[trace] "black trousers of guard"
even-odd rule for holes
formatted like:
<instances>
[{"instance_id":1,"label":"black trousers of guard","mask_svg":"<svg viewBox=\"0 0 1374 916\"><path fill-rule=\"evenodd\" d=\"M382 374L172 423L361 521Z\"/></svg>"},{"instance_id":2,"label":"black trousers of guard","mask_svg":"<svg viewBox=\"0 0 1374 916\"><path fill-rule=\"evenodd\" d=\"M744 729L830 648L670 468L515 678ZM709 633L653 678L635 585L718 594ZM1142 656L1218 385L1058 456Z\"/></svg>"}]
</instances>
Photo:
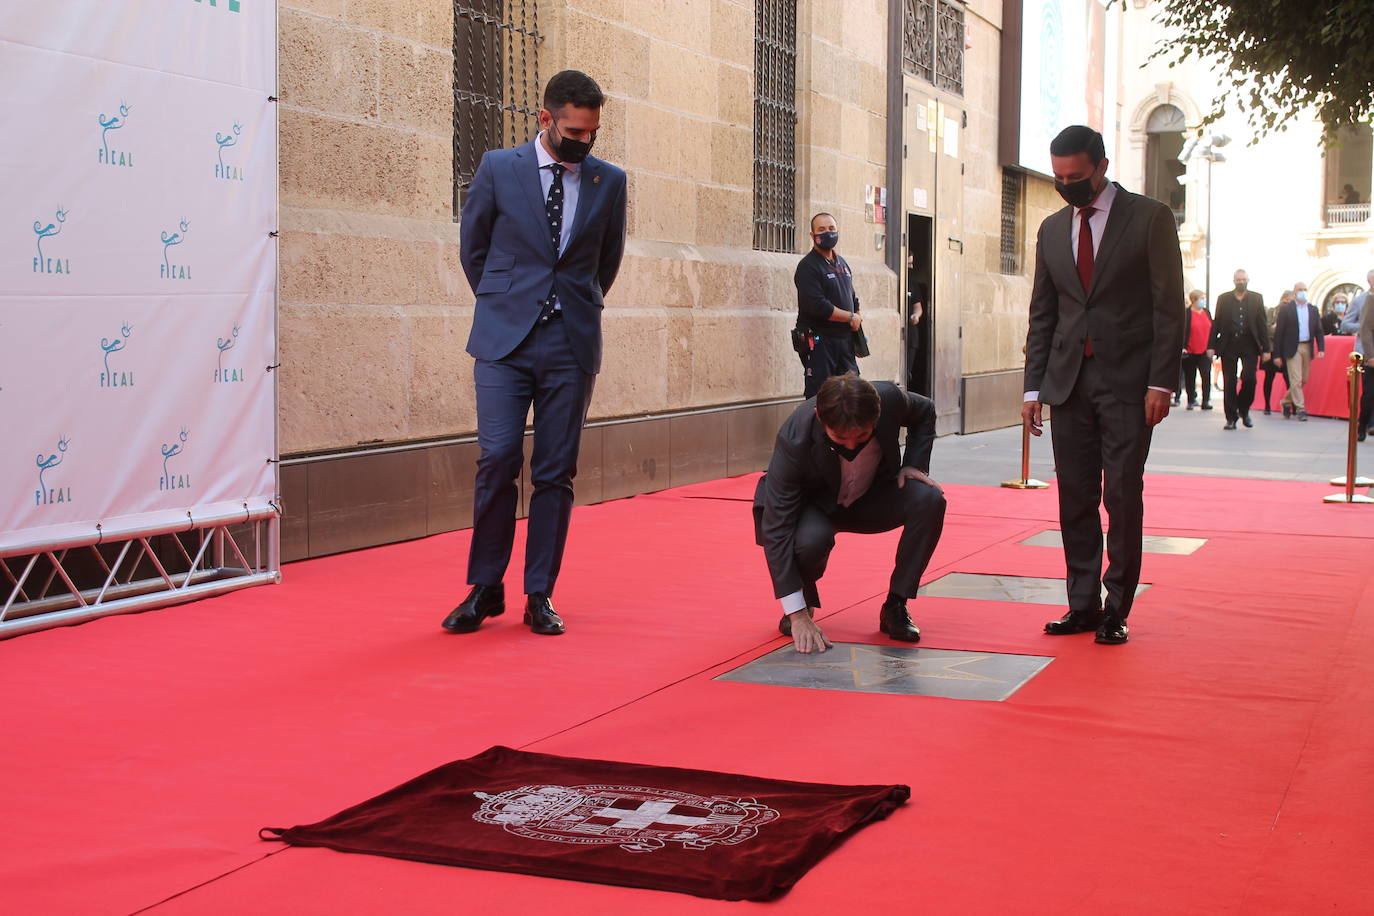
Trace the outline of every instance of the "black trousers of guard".
<instances>
[{"instance_id":1,"label":"black trousers of guard","mask_svg":"<svg viewBox=\"0 0 1374 916\"><path fill-rule=\"evenodd\" d=\"M848 507L840 507L828 514L816 505L804 505L799 519L794 542L808 607L817 608L821 606L816 583L824 575L838 532L873 534L902 528L888 591L906 598L914 598L942 531L946 507L943 492L921 481L907 480L900 489L894 480L873 483L870 490Z\"/></svg>"},{"instance_id":2,"label":"black trousers of guard","mask_svg":"<svg viewBox=\"0 0 1374 916\"><path fill-rule=\"evenodd\" d=\"M1131 610L1141 571L1143 531L1143 472L1153 432L1146 422L1143 402L1122 402L1109 387L1096 358L1085 358L1071 395L1061 404L1053 406L1050 425L1057 476L1061 530L1067 570L1066 585L1069 610L1083 616L1096 616L1100 609L1124 620ZM1106 505L1109 521L1106 543L1108 565L1105 576L1102 571L1103 537L1099 506ZM1105 609L1102 602L1102 586L1107 590Z\"/></svg>"}]
</instances>

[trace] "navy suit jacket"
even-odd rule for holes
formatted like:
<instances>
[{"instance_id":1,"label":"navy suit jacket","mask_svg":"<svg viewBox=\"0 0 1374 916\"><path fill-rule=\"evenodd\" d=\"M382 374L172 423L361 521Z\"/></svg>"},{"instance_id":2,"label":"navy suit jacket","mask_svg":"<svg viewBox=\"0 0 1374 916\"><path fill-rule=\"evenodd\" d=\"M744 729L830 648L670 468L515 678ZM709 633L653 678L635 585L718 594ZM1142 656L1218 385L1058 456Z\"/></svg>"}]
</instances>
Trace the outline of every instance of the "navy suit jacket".
<instances>
[{"instance_id":1,"label":"navy suit jacket","mask_svg":"<svg viewBox=\"0 0 1374 916\"><path fill-rule=\"evenodd\" d=\"M1273 355L1285 359L1290 359L1296 354L1299 342L1299 333L1297 309L1299 307L1295 300L1282 304L1278 309L1273 350ZM1317 308L1311 302L1301 306L1308 310L1308 317L1310 342L1314 344L1314 352L1325 352L1324 336Z\"/></svg>"},{"instance_id":2,"label":"navy suit jacket","mask_svg":"<svg viewBox=\"0 0 1374 916\"><path fill-rule=\"evenodd\" d=\"M482 158L462 209L460 258L463 268L476 297L475 313L466 351L476 359L499 360L513 352L530 333L552 288L556 289L573 351L584 372L599 372L601 360L601 314L605 297L617 274L624 249L626 228L626 175L621 169L589 155L581 165L578 203L569 240L561 256L553 250L535 148L536 139L517 148L488 151Z\"/></svg>"}]
</instances>

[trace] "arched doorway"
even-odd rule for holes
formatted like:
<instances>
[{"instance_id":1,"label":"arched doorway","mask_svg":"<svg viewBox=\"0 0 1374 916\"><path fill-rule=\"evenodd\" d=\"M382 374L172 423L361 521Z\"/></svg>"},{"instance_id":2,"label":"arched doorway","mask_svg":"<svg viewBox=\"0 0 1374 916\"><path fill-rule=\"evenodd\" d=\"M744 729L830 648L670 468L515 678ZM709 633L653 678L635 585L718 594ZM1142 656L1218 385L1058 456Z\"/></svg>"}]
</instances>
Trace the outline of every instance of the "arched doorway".
<instances>
[{"instance_id":1,"label":"arched doorway","mask_svg":"<svg viewBox=\"0 0 1374 916\"><path fill-rule=\"evenodd\" d=\"M1175 105L1165 104L1157 107L1150 113L1146 126L1147 141L1144 191L1146 195L1167 204L1175 214L1176 223L1181 224L1185 215L1186 188L1179 180L1186 168L1178 158L1184 144L1185 114Z\"/></svg>"}]
</instances>

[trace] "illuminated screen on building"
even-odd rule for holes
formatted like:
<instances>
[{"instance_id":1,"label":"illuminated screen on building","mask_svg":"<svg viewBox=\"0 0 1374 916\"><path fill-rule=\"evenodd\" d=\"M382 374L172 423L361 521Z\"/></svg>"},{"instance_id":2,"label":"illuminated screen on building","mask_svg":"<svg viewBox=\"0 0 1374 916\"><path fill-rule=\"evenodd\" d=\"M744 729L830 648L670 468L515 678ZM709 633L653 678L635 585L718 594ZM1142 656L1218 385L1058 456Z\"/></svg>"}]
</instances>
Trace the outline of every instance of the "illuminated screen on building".
<instances>
[{"instance_id":1,"label":"illuminated screen on building","mask_svg":"<svg viewBox=\"0 0 1374 916\"><path fill-rule=\"evenodd\" d=\"M1119 40L1120 14L1100 0L1005 0L1001 152L1003 163L1047 175L1051 172L1048 149L1050 141L1065 125L1084 123L1103 132L1109 158L1113 155L1120 80Z\"/></svg>"}]
</instances>

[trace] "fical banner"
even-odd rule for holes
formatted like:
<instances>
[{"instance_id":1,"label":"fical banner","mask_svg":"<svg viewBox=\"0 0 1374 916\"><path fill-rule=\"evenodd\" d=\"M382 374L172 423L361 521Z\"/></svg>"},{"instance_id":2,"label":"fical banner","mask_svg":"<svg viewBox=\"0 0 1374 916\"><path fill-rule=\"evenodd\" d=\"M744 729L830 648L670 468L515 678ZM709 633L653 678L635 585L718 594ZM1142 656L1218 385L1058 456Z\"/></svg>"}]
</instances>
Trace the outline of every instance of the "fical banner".
<instances>
[{"instance_id":1,"label":"fical banner","mask_svg":"<svg viewBox=\"0 0 1374 916\"><path fill-rule=\"evenodd\" d=\"M276 227L275 0L61 0L0 3L0 199L0 549L100 531L113 535L246 507L258 509L275 498L275 329Z\"/></svg>"}]
</instances>

